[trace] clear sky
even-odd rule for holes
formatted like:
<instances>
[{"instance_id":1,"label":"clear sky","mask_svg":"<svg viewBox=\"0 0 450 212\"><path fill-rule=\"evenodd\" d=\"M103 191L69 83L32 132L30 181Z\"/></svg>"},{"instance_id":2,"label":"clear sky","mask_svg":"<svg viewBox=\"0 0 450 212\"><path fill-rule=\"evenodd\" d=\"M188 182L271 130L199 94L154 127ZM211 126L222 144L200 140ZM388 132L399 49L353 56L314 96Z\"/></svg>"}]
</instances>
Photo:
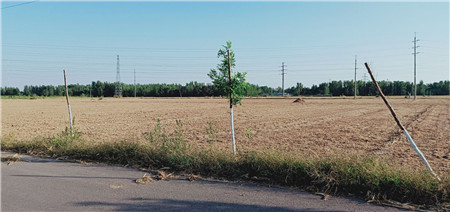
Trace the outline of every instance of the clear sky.
<instances>
[{"instance_id":1,"label":"clear sky","mask_svg":"<svg viewBox=\"0 0 450 212\"><path fill-rule=\"evenodd\" d=\"M186 83L191 81L210 82L207 73L218 64L217 52L229 39L236 54L236 71L246 72L249 83L281 88L281 62L287 65L285 84L288 88L300 82L307 86L333 80L352 80L354 76L354 59L357 54L357 80L363 79L366 72L363 63L368 61L378 80L394 80L413 81L413 48L414 31L420 39L417 58L417 79L428 83L449 79L449 2L275 2L91 2L87 1L57 2L39 1L13 6L23 2L2 1L1 19L2 57L2 86L11 86L23 89L23 85L63 85L62 69L67 69L69 84L88 84L96 80L114 82L116 77L116 55L120 55L121 82L133 84L133 71L136 70L137 83Z\"/></svg>"}]
</instances>

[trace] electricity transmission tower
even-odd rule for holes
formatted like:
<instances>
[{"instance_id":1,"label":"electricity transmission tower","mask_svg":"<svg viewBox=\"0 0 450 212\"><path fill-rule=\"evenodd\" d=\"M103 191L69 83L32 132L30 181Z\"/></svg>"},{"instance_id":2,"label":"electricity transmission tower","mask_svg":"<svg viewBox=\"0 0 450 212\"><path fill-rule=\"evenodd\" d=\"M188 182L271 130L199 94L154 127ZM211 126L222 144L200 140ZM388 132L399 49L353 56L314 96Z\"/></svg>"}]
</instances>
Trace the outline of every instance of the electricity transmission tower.
<instances>
[{"instance_id":1,"label":"electricity transmission tower","mask_svg":"<svg viewBox=\"0 0 450 212\"><path fill-rule=\"evenodd\" d=\"M367 80L367 76L365 72L363 76L363 81L366 82Z\"/></svg>"},{"instance_id":2,"label":"electricity transmission tower","mask_svg":"<svg viewBox=\"0 0 450 212\"><path fill-rule=\"evenodd\" d=\"M120 81L120 72L119 59L119 55L117 55L117 64L116 81L114 97L122 97L122 89Z\"/></svg>"},{"instance_id":3,"label":"electricity transmission tower","mask_svg":"<svg viewBox=\"0 0 450 212\"><path fill-rule=\"evenodd\" d=\"M413 46L414 51L413 56L414 54L414 100L416 100L417 87L416 82L416 55L420 53L421 52L417 52L416 49L420 46L417 46L417 42L420 41L420 40L416 38L416 34L415 32L414 40L412 41L414 44L414 48Z\"/></svg>"},{"instance_id":4,"label":"electricity transmission tower","mask_svg":"<svg viewBox=\"0 0 450 212\"><path fill-rule=\"evenodd\" d=\"M355 54L355 66L354 70L355 68L354 79L354 99L356 99L357 91L357 83L356 79L357 81L356 77L357 65L357 57Z\"/></svg>"},{"instance_id":5,"label":"electricity transmission tower","mask_svg":"<svg viewBox=\"0 0 450 212\"><path fill-rule=\"evenodd\" d=\"M282 75L281 73L282 77L282 94L283 98L285 96L284 81L284 75L286 74L285 71L285 66L283 61L282 63L282 67L281 65L282 69Z\"/></svg>"},{"instance_id":6,"label":"electricity transmission tower","mask_svg":"<svg viewBox=\"0 0 450 212\"><path fill-rule=\"evenodd\" d=\"M134 97L136 97L136 72L134 68Z\"/></svg>"}]
</instances>

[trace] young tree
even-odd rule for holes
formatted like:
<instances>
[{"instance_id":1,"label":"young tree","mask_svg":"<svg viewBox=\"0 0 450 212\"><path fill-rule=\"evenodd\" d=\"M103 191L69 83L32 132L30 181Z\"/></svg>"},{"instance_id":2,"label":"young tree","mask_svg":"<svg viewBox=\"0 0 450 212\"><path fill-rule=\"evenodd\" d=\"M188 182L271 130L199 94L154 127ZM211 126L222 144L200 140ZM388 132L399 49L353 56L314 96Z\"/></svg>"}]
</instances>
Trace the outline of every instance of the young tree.
<instances>
[{"instance_id":1,"label":"young tree","mask_svg":"<svg viewBox=\"0 0 450 212\"><path fill-rule=\"evenodd\" d=\"M235 56L234 52L231 48L231 43L229 40L223 48L218 51L218 58L223 58L217 66L217 70L211 69L208 75L212 80L214 85L220 93L221 95L225 96L230 99L230 112L231 128L231 132L233 147L233 153L236 154L236 149L234 133L233 110L233 105L241 104L241 100L245 97L243 97L248 86L248 84L246 81L246 73L233 72L232 70L235 66Z\"/></svg>"}]
</instances>

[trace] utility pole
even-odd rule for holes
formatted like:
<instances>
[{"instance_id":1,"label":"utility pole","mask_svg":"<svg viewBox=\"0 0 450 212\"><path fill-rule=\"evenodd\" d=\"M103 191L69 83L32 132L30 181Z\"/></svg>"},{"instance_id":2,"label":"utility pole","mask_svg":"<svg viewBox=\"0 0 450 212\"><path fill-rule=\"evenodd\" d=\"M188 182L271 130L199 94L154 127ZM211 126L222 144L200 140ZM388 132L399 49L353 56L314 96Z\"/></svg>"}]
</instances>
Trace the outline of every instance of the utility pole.
<instances>
[{"instance_id":1,"label":"utility pole","mask_svg":"<svg viewBox=\"0 0 450 212\"><path fill-rule=\"evenodd\" d=\"M120 72L119 59L119 55L117 55L117 66L116 71L117 69L116 76L116 81L114 97L122 97L122 90L120 80Z\"/></svg>"},{"instance_id":2,"label":"utility pole","mask_svg":"<svg viewBox=\"0 0 450 212\"><path fill-rule=\"evenodd\" d=\"M284 97L285 96L284 83L285 68L284 62L282 62L282 67L281 65L282 69L282 75L281 73L282 77L282 96Z\"/></svg>"},{"instance_id":3,"label":"utility pole","mask_svg":"<svg viewBox=\"0 0 450 212\"><path fill-rule=\"evenodd\" d=\"M414 48L413 46L414 51L413 56L414 54L414 100L416 100L417 87L416 82L416 55L420 53L415 50L420 46L418 46L416 45L419 40L420 42L420 40L416 38L416 31L415 33L414 40L412 41L414 44Z\"/></svg>"},{"instance_id":4,"label":"utility pole","mask_svg":"<svg viewBox=\"0 0 450 212\"><path fill-rule=\"evenodd\" d=\"M357 62L357 55L355 55L355 66L354 70L355 68L354 79L354 99L356 99L357 91L357 83L356 78Z\"/></svg>"},{"instance_id":5,"label":"utility pole","mask_svg":"<svg viewBox=\"0 0 450 212\"><path fill-rule=\"evenodd\" d=\"M136 72L134 68L134 96L136 99Z\"/></svg>"}]
</instances>

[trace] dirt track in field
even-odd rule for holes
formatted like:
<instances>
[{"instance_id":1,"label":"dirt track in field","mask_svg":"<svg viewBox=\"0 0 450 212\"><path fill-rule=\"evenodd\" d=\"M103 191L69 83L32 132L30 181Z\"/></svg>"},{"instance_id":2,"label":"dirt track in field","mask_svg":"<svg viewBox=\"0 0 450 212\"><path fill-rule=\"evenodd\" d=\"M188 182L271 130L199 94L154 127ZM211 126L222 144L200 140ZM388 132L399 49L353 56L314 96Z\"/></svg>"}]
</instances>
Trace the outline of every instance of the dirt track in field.
<instances>
[{"instance_id":1,"label":"dirt track in field","mask_svg":"<svg viewBox=\"0 0 450 212\"><path fill-rule=\"evenodd\" d=\"M251 149L262 150L273 149L316 157L328 157L353 154L375 154L387 159L395 166L406 166L416 170L425 171L423 164L395 123L390 113L380 98L369 98L365 99L305 99L305 103L292 103L295 99L245 99L243 105L234 108L236 137L238 149ZM226 99L142 99L124 98L120 99L108 98L101 99L73 98L71 104L77 128L83 133L83 137L93 142L108 142L122 140L144 139L143 133L152 131L158 118L166 132L171 133L176 125L176 120L182 120L185 138L192 144L201 146L206 145L211 138L206 131L209 122L217 132L217 144L222 150L232 151L229 130L229 106ZM415 101L402 98L390 98L391 104L416 143L430 162L431 166L442 176L450 175L450 97L431 98L423 97ZM40 136L51 136L61 132L68 124L68 113L65 98L49 99L32 100L2 99L2 136L13 136L22 140L28 140Z\"/></svg>"}]
</instances>

